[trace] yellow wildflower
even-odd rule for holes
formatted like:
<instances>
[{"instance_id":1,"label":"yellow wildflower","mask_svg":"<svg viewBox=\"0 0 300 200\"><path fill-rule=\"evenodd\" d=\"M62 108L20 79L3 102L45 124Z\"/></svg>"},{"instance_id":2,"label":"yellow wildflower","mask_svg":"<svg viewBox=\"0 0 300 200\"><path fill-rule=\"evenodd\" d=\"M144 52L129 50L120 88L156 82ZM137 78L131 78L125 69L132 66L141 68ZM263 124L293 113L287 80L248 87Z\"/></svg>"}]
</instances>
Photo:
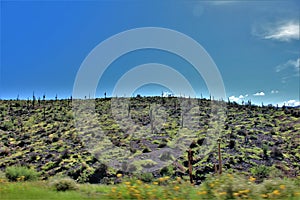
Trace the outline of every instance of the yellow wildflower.
<instances>
[{"instance_id":1,"label":"yellow wildflower","mask_svg":"<svg viewBox=\"0 0 300 200\"><path fill-rule=\"evenodd\" d=\"M250 175L249 181L253 182L257 179L255 178L251 176Z\"/></svg>"},{"instance_id":2,"label":"yellow wildflower","mask_svg":"<svg viewBox=\"0 0 300 200\"><path fill-rule=\"evenodd\" d=\"M120 178L122 177L122 174L117 174L117 177Z\"/></svg>"},{"instance_id":3,"label":"yellow wildflower","mask_svg":"<svg viewBox=\"0 0 300 200\"><path fill-rule=\"evenodd\" d=\"M280 189L284 190L286 188L285 185L280 185L280 187L279 185Z\"/></svg>"},{"instance_id":4,"label":"yellow wildflower","mask_svg":"<svg viewBox=\"0 0 300 200\"><path fill-rule=\"evenodd\" d=\"M219 195L226 195L228 193L226 192L220 192Z\"/></svg>"},{"instance_id":5,"label":"yellow wildflower","mask_svg":"<svg viewBox=\"0 0 300 200\"><path fill-rule=\"evenodd\" d=\"M177 191L181 188L178 186L174 186L173 190L174 189L176 191Z\"/></svg>"},{"instance_id":6,"label":"yellow wildflower","mask_svg":"<svg viewBox=\"0 0 300 200\"><path fill-rule=\"evenodd\" d=\"M136 194L140 194L140 191L136 189L134 189L134 191Z\"/></svg>"},{"instance_id":7,"label":"yellow wildflower","mask_svg":"<svg viewBox=\"0 0 300 200\"><path fill-rule=\"evenodd\" d=\"M261 197L266 198L269 196L266 194L261 194Z\"/></svg>"},{"instance_id":8,"label":"yellow wildflower","mask_svg":"<svg viewBox=\"0 0 300 200\"><path fill-rule=\"evenodd\" d=\"M140 180L135 181L138 183L136 184L140 184L144 183Z\"/></svg>"},{"instance_id":9,"label":"yellow wildflower","mask_svg":"<svg viewBox=\"0 0 300 200\"><path fill-rule=\"evenodd\" d=\"M279 190L274 190L272 193L275 195L280 195L280 194Z\"/></svg>"},{"instance_id":10,"label":"yellow wildflower","mask_svg":"<svg viewBox=\"0 0 300 200\"><path fill-rule=\"evenodd\" d=\"M196 193L199 195L205 194L203 195L207 194L207 191L200 191Z\"/></svg>"},{"instance_id":11,"label":"yellow wildflower","mask_svg":"<svg viewBox=\"0 0 300 200\"><path fill-rule=\"evenodd\" d=\"M176 179L179 183L181 180L181 178L180 177L176 177Z\"/></svg>"},{"instance_id":12,"label":"yellow wildflower","mask_svg":"<svg viewBox=\"0 0 300 200\"><path fill-rule=\"evenodd\" d=\"M114 188L111 188L111 190L114 194L115 193L117 188L116 187L112 187Z\"/></svg>"},{"instance_id":13,"label":"yellow wildflower","mask_svg":"<svg viewBox=\"0 0 300 200\"><path fill-rule=\"evenodd\" d=\"M158 185L158 182L153 182L154 185Z\"/></svg>"},{"instance_id":14,"label":"yellow wildflower","mask_svg":"<svg viewBox=\"0 0 300 200\"><path fill-rule=\"evenodd\" d=\"M233 193L234 196L239 196L239 195L238 191L237 193Z\"/></svg>"},{"instance_id":15,"label":"yellow wildflower","mask_svg":"<svg viewBox=\"0 0 300 200\"><path fill-rule=\"evenodd\" d=\"M244 190L239 191L239 193L249 193L251 191L248 189Z\"/></svg>"},{"instance_id":16,"label":"yellow wildflower","mask_svg":"<svg viewBox=\"0 0 300 200\"><path fill-rule=\"evenodd\" d=\"M214 188L212 187L214 187L214 183L210 183L210 187Z\"/></svg>"},{"instance_id":17,"label":"yellow wildflower","mask_svg":"<svg viewBox=\"0 0 300 200\"><path fill-rule=\"evenodd\" d=\"M127 181L126 183L125 181L125 185L130 185L131 183Z\"/></svg>"}]
</instances>

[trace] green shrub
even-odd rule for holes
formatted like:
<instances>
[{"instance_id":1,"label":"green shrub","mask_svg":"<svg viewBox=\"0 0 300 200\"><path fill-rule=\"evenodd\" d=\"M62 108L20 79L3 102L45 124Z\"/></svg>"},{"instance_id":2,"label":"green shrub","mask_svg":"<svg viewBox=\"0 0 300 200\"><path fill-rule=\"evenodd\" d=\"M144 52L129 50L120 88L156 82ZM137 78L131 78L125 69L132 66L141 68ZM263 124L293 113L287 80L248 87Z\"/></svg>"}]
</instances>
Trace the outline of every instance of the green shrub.
<instances>
[{"instance_id":1,"label":"green shrub","mask_svg":"<svg viewBox=\"0 0 300 200\"><path fill-rule=\"evenodd\" d=\"M161 169L160 171L160 175L165 176L172 176L174 174L174 170L172 165L168 166L166 166Z\"/></svg>"},{"instance_id":2,"label":"green shrub","mask_svg":"<svg viewBox=\"0 0 300 200\"><path fill-rule=\"evenodd\" d=\"M23 166L11 166L6 168L5 173L6 178L10 181L32 181L37 180L38 176L39 178L39 173L37 172L33 169L28 168Z\"/></svg>"},{"instance_id":3,"label":"green shrub","mask_svg":"<svg viewBox=\"0 0 300 200\"><path fill-rule=\"evenodd\" d=\"M2 128L4 131L13 130L14 126L14 124L10 121L4 121L2 127Z\"/></svg>"},{"instance_id":4,"label":"green shrub","mask_svg":"<svg viewBox=\"0 0 300 200\"><path fill-rule=\"evenodd\" d=\"M276 199L292 199L297 197L297 192L299 192L299 189L295 183L295 180L291 179L283 179L275 178L277 179L268 180L264 180L257 188L258 193L265 197L265 198Z\"/></svg>"},{"instance_id":5,"label":"green shrub","mask_svg":"<svg viewBox=\"0 0 300 200\"><path fill-rule=\"evenodd\" d=\"M271 168L264 165L258 165L258 166L251 168L251 170L250 171L253 176L258 179L259 183L260 182L264 179L270 176L269 175L269 174L271 170Z\"/></svg>"},{"instance_id":6,"label":"green shrub","mask_svg":"<svg viewBox=\"0 0 300 200\"><path fill-rule=\"evenodd\" d=\"M152 173L144 173L140 175L139 179L147 183L152 182L153 178L154 178Z\"/></svg>"},{"instance_id":7,"label":"green shrub","mask_svg":"<svg viewBox=\"0 0 300 200\"><path fill-rule=\"evenodd\" d=\"M254 197L254 193L253 189L255 185L243 175L241 174L231 174L223 173L222 175L218 176L209 176L206 180L201 186L202 190L207 192L206 198L210 199L235 199L252 198Z\"/></svg>"},{"instance_id":8,"label":"green shrub","mask_svg":"<svg viewBox=\"0 0 300 200\"><path fill-rule=\"evenodd\" d=\"M57 191L62 191L73 190L77 190L78 188L76 183L75 180L72 179L68 177L62 177L60 178L56 178L50 182L50 185Z\"/></svg>"}]
</instances>

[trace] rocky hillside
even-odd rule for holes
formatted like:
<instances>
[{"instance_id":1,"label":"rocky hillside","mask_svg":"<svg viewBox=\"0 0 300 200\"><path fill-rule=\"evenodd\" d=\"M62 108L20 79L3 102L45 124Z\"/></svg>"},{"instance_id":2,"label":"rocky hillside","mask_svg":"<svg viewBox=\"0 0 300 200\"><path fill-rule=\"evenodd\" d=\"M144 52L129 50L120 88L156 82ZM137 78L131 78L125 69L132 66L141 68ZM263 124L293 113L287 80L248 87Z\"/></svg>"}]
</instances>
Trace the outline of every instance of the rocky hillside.
<instances>
[{"instance_id":1,"label":"rocky hillside","mask_svg":"<svg viewBox=\"0 0 300 200\"><path fill-rule=\"evenodd\" d=\"M188 171L188 163L186 150L190 149L194 150L193 161L193 178L200 181L205 179L206 174L214 172L218 157L217 140L220 141L223 169L227 171L247 173L259 173L259 170L272 171L283 176L295 176L300 175L300 108L278 108L270 106L253 106L250 102L246 105L201 99L148 97L138 97L136 98L111 98L91 100L77 100L76 104L69 99L63 100L0 100L0 170L12 165L25 165L36 168L42 175L44 179L59 173L66 174L80 182L103 183L113 180L117 169L126 173L141 173L150 172L157 176L164 173L186 175Z\"/></svg>"}]
</instances>

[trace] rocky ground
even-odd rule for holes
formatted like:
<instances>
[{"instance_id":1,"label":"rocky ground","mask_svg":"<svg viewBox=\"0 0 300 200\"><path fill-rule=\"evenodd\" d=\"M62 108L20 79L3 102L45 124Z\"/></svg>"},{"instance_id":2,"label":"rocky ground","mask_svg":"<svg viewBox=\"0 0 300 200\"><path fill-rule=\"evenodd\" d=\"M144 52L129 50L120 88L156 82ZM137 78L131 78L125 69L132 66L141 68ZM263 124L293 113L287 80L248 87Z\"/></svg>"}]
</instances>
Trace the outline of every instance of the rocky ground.
<instances>
[{"instance_id":1,"label":"rocky ground","mask_svg":"<svg viewBox=\"0 0 300 200\"><path fill-rule=\"evenodd\" d=\"M25 165L36 168L42 175L44 179L59 173L66 174L79 182L102 183L113 181L116 171L127 173L135 173L139 174L148 172L158 176L166 172L170 175L177 174L185 177L188 173L188 163L186 150L190 149L194 150L193 161L193 178L199 181L204 180L207 174L215 172L215 166L218 162L218 154L217 141L220 141L223 170L235 172L250 173L262 166L276 169L283 176L300 176L300 108L277 107L267 106L244 105L204 99L145 97L136 98L111 98L91 100L7 100L0 100L0 170L12 165Z\"/></svg>"}]
</instances>

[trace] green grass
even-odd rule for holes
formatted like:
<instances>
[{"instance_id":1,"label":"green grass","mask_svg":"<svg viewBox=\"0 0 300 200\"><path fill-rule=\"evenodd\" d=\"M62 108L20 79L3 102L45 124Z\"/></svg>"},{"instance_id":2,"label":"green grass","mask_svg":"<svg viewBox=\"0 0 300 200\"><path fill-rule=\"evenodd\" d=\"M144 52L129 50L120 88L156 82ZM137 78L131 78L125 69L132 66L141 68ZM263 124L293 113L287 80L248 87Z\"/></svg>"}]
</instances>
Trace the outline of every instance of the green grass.
<instances>
[{"instance_id":1,"label":"green grass","mask_svg":"<svg viewBox=\"0 0 300 200\"><path fill-rule=\"evenodd\" d=\"M34 199L47 199L60 200L62 199L67 200L71 200L82 199L85 197L80 192L76 191L74 191L58 192L49 188L45 182L11 182L7 183L1 183L0 186L0 199L29 199L27 200Z\"/></svg>"},{"instance_id":2,"label":"green grass","mask_svg":"<svg viewBox=\"0 0 300 200\"><path fill-rule=\"evenodd\" d=\"M255 184L255 178L236 174L224 174L220 176L211 176L203 183L199 186L194 186L178 177L174 179L167 176L157 179L150 183L145 183L139 180L128 177L120 177L122 183L115 185L78 184L77 190L58 192L54 189L48 181L22 182L8 182L2 178L0 182L0 199L65 199L75 200L80 199L217 199L221 200L232 199L282 199L297 200L300 196L300 178L290 179L277 179L277 178L266 180L259 184Z\"/></svg>"}]
</instances>

